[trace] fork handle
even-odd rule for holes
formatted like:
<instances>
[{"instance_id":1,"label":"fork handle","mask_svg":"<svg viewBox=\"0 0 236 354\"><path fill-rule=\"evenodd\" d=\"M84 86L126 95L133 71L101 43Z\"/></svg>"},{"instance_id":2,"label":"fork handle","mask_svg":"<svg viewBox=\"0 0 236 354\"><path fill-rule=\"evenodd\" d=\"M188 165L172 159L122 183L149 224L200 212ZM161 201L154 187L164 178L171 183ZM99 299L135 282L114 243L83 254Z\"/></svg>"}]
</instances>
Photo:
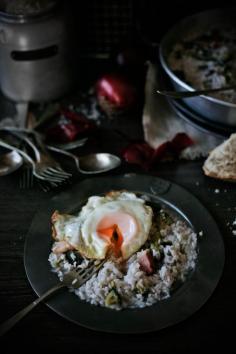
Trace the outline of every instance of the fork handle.
<instances>
[{"instance_id":1,"label":"fork handle","mask_svg":"<svg viewBox=\"0 0 236 354\"><path fill-rule=\"evenodd\" d=\"M50 145L46 145L47 149L51 150L52 151L57 152L61 154L69 157L73 159L76 165L78 171L80 171L79 158L75 155L69 152L64 150Z\"/></svg>"},{"instance_id":2,"label":"fork handle","mask_svg":"<svg viewBox=\"0 0 236 354\"><path fill-rule=\"evenodd\" d=\"M0 139L0 146L1 146L10 150L16 151L22 156L31 164L33 165L34 163L30 156L26 153L20 149L12 145L7 143Z\"/></svg>"},{"instance_id":3,"label":"fork handle","mask_svg":"<svg viewBox=\"0 0 236 354\"><path fill-rule=\"evenodd\" d=\"M40 303L49 297L54 293L59 290L66 286L62 283L59 283L47 291L42 295L34 301L7 320L0 325L0 336L2 336L12 328L22 319L32 310Z\"/></svg>"}]
</instances>

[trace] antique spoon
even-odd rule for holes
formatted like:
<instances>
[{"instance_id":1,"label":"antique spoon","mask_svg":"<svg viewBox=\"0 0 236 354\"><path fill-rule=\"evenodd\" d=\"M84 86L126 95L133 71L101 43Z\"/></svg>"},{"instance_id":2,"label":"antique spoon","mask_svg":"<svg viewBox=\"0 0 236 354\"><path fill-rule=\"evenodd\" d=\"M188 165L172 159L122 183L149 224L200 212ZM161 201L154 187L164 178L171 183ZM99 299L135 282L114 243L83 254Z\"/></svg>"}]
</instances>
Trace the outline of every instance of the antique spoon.
<instances>
[{"instance_id":1,"label":"antique spoon","mask_svg":"<svg viewBox=\"0 0 236 354\"><path fill-rule=\"evenodd\" d=\"M65 150L72 150L76 148L80 147L84 145L88 139L89 138L80 138L82 139L78 139L67 143L53 143L53 146L60 149Z\"/></svg>"},{"instance_id":2,"label":"antique spoon","mask_svg":"<svg viewBox=\"0 0 236 354\"><path fill-rule=\"evenodd\" d=\"M175 91L157 90L156 92L161 95L171 97L175 99L188 98L203 95L208 95L208 94L217 92L229 90L236 89L236 85L232 85L230 86L214 89L197 90L191 91Z\"/></svg>"},{"instance_id":3,"label":"antique spoon","mask_svg":"<svg viewBox=\"0 0 236 354\"><path fill-rule=\"evenodd\" d=\"M19 168L23 163L23 159L21 155L16 151L12 151L4 148L0 148L0 176L4 176L9 174L13 172Z\"/></svg>"},{"instance_id":4,"label":"antique spoon","mask_svg":"<svg viewBox=\"0 0 236 354\"><path fill-rule=\"evenodd\" d=\"M87 174L95 174L99 173L106 172L119 166L121 162L120 158L118 156L108 153L96 153L78 157L76 155L53 146L47 145L46 147L50 150L64 155L72 158L75 162L77 169L80 173Z\"/></svg>"}]
</instances>

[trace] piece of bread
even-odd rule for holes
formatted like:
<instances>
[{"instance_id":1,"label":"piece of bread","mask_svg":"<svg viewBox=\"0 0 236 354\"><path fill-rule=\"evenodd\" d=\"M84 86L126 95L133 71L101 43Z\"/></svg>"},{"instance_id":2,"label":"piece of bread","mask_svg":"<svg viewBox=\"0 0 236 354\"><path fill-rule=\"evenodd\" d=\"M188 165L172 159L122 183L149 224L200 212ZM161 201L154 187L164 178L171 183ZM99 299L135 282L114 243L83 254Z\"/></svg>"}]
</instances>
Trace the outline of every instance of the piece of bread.
<instances>
[{"instance_id":1,"label":"piece of bread","mask_svg":"<svg viewBox=\"0 0 236 354\"><path fill-rule=\"evenodd\" d=\"M236 132L228 139L211 151L203 166L203 168L205 175L215 178L230 181L236 182Z\"/></svg>"}]
</instances>

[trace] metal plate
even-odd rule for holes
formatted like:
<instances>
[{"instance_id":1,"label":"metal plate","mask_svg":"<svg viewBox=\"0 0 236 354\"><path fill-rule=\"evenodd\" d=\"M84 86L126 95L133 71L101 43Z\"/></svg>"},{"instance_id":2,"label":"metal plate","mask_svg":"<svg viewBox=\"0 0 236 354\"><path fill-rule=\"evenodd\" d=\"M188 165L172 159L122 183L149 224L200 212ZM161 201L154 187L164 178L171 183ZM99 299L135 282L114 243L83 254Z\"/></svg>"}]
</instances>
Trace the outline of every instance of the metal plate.
<instances>
[{"instance_id":1,"label":"metal plate","mask_svg":"<svg viewBox=\"0 0 236 354\"><path fill-rule=\"evenodd\" d=\"M124 189L149 195L153 203L169 208L187 221L194 229L196 233L203 231L203 237L199 237L198 244L199 251L197 265L186 282L181 285L172 295L169 299L158 302L152 306L141 309L127 309L120 311L116 311L101 307L91 305L78 299L78 297L66 290L56 295L47 303L50 308L65 318L85 327L100 331L120 333L138 333L154 331L173 325L187 318L203 306L212 294L221 276L224 264L224 245L218 228L214 220L202 204L191 194L180 186L159 178L150 176L129 174L120 176L100 177L88 179L74 186L67 191L55 197L41 208L34 218L26 240L25 249L25 267L28 278L37 295L41 295L46 290L57 283L57 276L51 272L48 257L50 251L51 241L50 218L53 211L57 209L63 212L70 212L79 209L89 196L102 194L112 190L119 190Z\"/></svg>"},{"instance_id":2,"label":"metal plate","mask_svg":"<svg viewBox=\"0 0 236 354\"><path fill-rule=\"evenodd\" d=\"M212 122L211 121L207 121L199 114L193 111L188 107L181 101L168 98L167 100L173 109L177 114L180 117L195 127L199 130L203 131L203 132L212 134L218 137L229 137L231 133L232 134L236 131L230 127Z\"/></svg>"}]
</instances>

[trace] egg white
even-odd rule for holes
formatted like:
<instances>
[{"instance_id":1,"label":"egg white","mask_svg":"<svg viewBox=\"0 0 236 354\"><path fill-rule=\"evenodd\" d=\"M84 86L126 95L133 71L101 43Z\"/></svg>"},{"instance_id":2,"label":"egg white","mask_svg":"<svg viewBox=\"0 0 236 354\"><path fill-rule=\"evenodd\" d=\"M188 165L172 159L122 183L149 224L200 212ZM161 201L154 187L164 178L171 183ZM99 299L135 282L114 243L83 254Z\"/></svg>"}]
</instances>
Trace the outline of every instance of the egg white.
<instances>
[{"instance_id":1,"label":"egg white","mask_svg":"<svg viewBox=\"0 0 236 354\"><path fill-rule=\"evenodd\" d=\"M114 191L103 197L97 196L90 197L86 205L82 209L78 216L72 216L55 212L52 218L53 224L53 234L57 241L66 241L81 253L84 257L95 259L102 259L106 257L110 244L108 240L102 237L97 231L98 226L103 217L107 217L109 220L109 215L115 215L115 213L121 213L128 214L133 221L134 219L137 226L134 234L129 237L124 236L120 251L122 259L127 259L133 254L140 249L147 240L151 226L153 213L151 207L146 205L144 200L137 197L134 193L124 192L118 192Z\"/></svg>"}]
</instances>

